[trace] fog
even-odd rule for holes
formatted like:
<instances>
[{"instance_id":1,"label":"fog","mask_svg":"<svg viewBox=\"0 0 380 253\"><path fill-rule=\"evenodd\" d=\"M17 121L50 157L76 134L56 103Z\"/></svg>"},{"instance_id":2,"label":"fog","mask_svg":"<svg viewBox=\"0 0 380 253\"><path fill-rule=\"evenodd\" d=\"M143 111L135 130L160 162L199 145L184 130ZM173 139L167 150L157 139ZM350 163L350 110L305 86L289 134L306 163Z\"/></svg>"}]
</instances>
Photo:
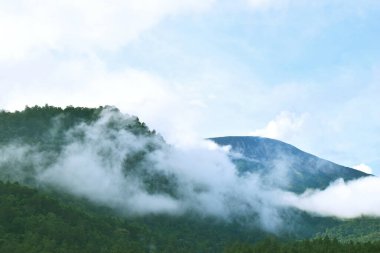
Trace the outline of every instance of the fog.
<instances>
[{"instance_id":1,"label":"fog","mask_svg":"<svg viewBox=\"0 0 380 253\"><path fill-rule=\"evenodd\" d=\"M37 185L50 187L115 209L127 215L143 215L160 213L178 215L188 212L195 212L203 216L210 216L228 220L234 217L255 216L264 229L275 232L282 224L281 212L290 207L310 212L316 215L350 218L366 215L380 216L380 201L376 198L380 193L380 179L373 177L361 179L347 183L340 181L335 182L325 190L309 190L300 195L281 190L281 185L267 182L280 182L287 177L287 160L276 161L277 167L264 178L260 174L246 173L240 176L230 157L240 155L231 153L229 147L220 147L211 141L199 140L180 145L167 145L159 135L137 135L123 127L134 118L106 108L98 121L90 124L82 123L65 132L65 144L59 153L42 149L37 145L28 145L19 142L0 147L0 165L5 179L22 182L32 182ZM139 160L127 160L137 154L142 154ZM57 128L60 118L56 118Z\"/></svg>"},{"instance_id":2,"label":"fog","mask_svg":"<svg viewBox=\"0 0 380 253\"><path fill-rule=\"evenodd\" d=\"M380 216L380 199L377 197L380 196L380 179L376 177L365 177L353 181L345 182L341 179L334 182L327 188L324 190L309 190L299 196L293 194L289 194L288 197L285 197L287 203L302 210L325 216L333 216L343 218L354 218L362 216Z\"/></svg>"}]
</instances>

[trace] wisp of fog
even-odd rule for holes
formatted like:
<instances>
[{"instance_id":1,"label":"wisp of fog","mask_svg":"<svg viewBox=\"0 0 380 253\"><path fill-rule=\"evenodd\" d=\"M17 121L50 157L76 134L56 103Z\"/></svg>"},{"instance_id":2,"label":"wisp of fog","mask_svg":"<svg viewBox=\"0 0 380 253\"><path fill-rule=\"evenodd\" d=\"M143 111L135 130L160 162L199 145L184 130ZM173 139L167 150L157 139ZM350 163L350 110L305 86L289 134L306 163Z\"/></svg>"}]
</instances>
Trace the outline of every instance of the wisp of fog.
<instances>
[{"instance_id":1,"label":"wisp of fog","mask_svg":"<svg viewBox=\"0 0 380 253\"><path fill-rule=\"evenodd\" d=\"M375 198L380 194L380 180L375 177L368 177L349 182L337 181L324 190L309 190L300 195L283 190L271 184L265 184L268 180L256 173L239 174L230 158L232 154L228 147L221 147L209 140L199 140L187 145L167 145L159 135L138 135L123 127L134 118L113 110L104 109L99 119L91 123L80 123L65 133L65 144L57 155L52 151L39 149L38 145L13 143L0 147L0 167L4 172L4 177L10 180L24 182L31 180L40 185L45 185L116 209L130 215L145 215L155 213L179 215L189 212L195 212L201 215L219 217L226 220L236 216L255 216L266 230L275 231L281 224L281 210L288 208L295 208L318 215L348 218L358 217L363 215L380 216L380 200ZM285 177L284 162L279 162L279 173L270 173L271 177Z\"/></svg>"}]
</instances>

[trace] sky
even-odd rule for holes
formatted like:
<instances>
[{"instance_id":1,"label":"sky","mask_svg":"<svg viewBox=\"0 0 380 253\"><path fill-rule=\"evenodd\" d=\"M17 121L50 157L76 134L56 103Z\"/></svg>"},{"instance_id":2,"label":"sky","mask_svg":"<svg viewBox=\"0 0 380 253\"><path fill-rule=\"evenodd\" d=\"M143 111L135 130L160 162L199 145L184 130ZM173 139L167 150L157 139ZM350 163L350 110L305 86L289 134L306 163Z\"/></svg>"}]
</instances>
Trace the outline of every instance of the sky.
<instances>
[{"instance_id":1,"label":"sky","mask_svg":"<svg viewBox=\"0 0 380 253\"><path fill-rule=\"evenodd\" d=\"M0 108L11 111L23 109L26 105L87 106L114 105L125 113L135 115L162 134L169 143L188 143L198 138L232 135L256 135L278 139L326 159L375 174L380 174L380 110L378 104L380 93L380 3L376 0L281 0L198 0L117 0L113 1L99 0L16 0L12 1L0 0Z\"/></svg>"}]
</instances>

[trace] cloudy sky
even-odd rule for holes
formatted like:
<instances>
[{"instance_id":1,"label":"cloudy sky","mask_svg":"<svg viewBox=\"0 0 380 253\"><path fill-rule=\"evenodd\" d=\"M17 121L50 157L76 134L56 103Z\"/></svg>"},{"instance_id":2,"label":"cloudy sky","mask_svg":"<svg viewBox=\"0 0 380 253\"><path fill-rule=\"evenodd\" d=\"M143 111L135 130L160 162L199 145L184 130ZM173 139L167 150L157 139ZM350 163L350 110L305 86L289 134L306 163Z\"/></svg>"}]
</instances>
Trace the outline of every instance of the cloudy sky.
<instances>
[{"instance_id":1,"label":"cloudy sky","mask_svg":"<svg viewBox=\"0 0 380 253\"><path fill-rule=\"evenodd\" d=\"M341 164L380 174L380 68L380 2L376 0L238 0L234 1L220 0L57 0L0 0L0 108L8 110L21 110L27 105L86 106L115 105L124 112L136 115L160 132L172 143L189 142L194 138L229 135L257 135L280 139L314 154Z\"/></svg>"}]
</instances>

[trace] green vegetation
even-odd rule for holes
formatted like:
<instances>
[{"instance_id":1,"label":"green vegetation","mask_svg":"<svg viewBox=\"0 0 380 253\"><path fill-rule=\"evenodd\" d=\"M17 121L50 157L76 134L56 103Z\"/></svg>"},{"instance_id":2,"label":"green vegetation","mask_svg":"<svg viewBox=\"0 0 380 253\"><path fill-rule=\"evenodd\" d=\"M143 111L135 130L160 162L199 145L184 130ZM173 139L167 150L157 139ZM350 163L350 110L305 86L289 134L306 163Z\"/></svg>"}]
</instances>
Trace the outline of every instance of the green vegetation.
<instances>
[{"instance_id":1,"label":"green vegetation","mask_svg":"<svg viewBox=\"0 0 380 253\"><path fill-rule=\"evenodd\" d=\"M57 107L45 105L44 107L35 106L33 107L27 107L22 111L10 112L4 111L0 111L0 144L22 141L23 142L42 145L46 148L55 148L60 147L63 143L64 136L67 130L81 123L92 123L99 119L103 110L107 109L118 112L118 109L109 106L96 108L91 108L75 107L69 106L64 109ZM115 120L113 125L109 125L110 128L123 127L137 135L154 135L155 131L149 131L148 127L136 117L132 117L128 122L124 122L120 127Z\"/></svg>"},{"instance_id":2,"label":"green vegetation","mask_svg":"<svg viewBox=\"0 0 380 253\"><path fill-rule=\"evenodd\" d=\"M380 218L361 217L363 218L351 219L343 222L337 226L332 227L327 229L324 233L319 234L318 237L328 237L335 238L342 242L351 242L349 241L358 242L369 242L380 241Z\"/></svg>"},{"instance_id":3,"label":"green vegetation","mask_svg":"<svg viewBox=\"0 0 380 253\"><path fill-rule=\"evenodd\" d=\"M136 117L128 117L122 116L118 109L109 106L96 108L86 108L69 106L64 109L47 105L43 107L36 106L32 107L26 107L25 110L13 112L0 111L0 152L2 147L10 147L11 152L10 156L18 157L18 159L12 159L5 161L0 160L0 180L17 182L33 186L35 185L34 178L37 169L44 169L56 162L64 147L74 141L79 142L84 138L85 132L78 130L74 131L72 130L84 124L89 125L95 124L101 117L104 111L113 112L114 118L107 121L107 129L115 131L124 130L137 137L142 136L146 137L155 136L159 138L154 131L149 130L149 128ZM157 146L153 143L147 143L146 146L125 158L125 169L127 174L129 170L143 171L143 160L146 154L146 150L153 151ZM36 159L35 156L40 153L43 154L43 159ZM147 178L145 184L153 184L152 179Z\"/></svg>"},{"instance_id":4,"label":"green vegetation","mask_svg":"<svg viewBox=\"0 0 380 253\"><path fill-rule=\"evenodd\" d=\"M14 145L30 146L48 158L43 160L46 164L35 161L28 150L21 154L21 158L16 161L0 161L0 252L170 252L220 252L228 242L238 241L254 242L268 235L260 229L247 227L238 222L227 222L217 219L204 217L191 213L176 216L162 215L130 216L122 210L113 210L107 207L100 207L86 200L61 192L57 189L41 185L33 179L37 169L43 169L54 163L64 147L71 141L67 133L77 141L84 137L80 131L71 131L77 126L84 124L88 125L95 124L101 117L104 110L113 111L115 119L107 121L107 130L125 130L137 137L156 137L156 142L147 142L144 147L128 154L124 159L123 167L125 176L139 177L149 193L162 192L175 196L176 182L172 175L151 172L147 170L148 166L144 157L166 143L136 117L121 117L117 110L111 107L89 108L78 108L68 107L64 109L50 106L39 107L35 106L20 112L0 112L0 148ZM21 171L22 176L15 173Z\"/></svg>"},{"instance_id":5,"label":"green vegetation","mask_svg":"<svg viewBox=\"0 0 380 253\"><path fill-rule=\"evenodd\" d=\"M235 241L255 242L266 234L254 229L249 230L237 224L193 216L189 214L185 216L176 216L154 215L142 217L134 217L124 218L104 209L100 211L95 208L73 200L70 203L59 201L60 197L55 197L15 183L0 183L0 252L8 253L25 252L31 253L36 252L89 252L93 253L100 252L221 252L227 243Z\"/></svg>"},{"instance_id":6,"label":"green vegetation","mask_svg":"<svg viewBox=\"0 0 380 253\"><path fill-rule=\"evenodd\" d=\"M313 240L307 240L292 242L281 242L273 238L267 239L252 245L248 244L237 243L228 247L224 251L224 253L376 253L380 252L380 242L374 243L369 242L367 243L356 243L350 242L346 243L342 243L335 239L330 239L327 237Z\"/></svg>"},{"instance_id":7,"label":"green vegetation","mask_svg":"<svg viewBox=\"0 0 380 253\"><path fill-rule=\"evenodd\" d=\"M0 183L0 252L70 252L145 252L146 228L141 224L137 225L131 221L123 221L116 218L97 216L74 207L63 205L56 200L46 195L29 188L21 186L16 183Z\"/></svg>"},{"instance_id":8,"label":"green vegetation","mask_svg":"<svg viewBox=\"0 0 380 253\"><path fill-rule=\"evenodd\" d=\"M0 183L0 252L24 253L43 252L89 252L93 253L102 252L212 252L239 253L259 253L280 253L349 252L362 253L380 252L380 243L340 243L336 240L331 240L327 238L284 243L273 238L259 241L256 245L252 243L263 238L266 234L254 229L249 230L236 223L228 223L189 215L172 217L160 215L154 216L122 218L106 208L99 208L91 205L82 200L61 201L62 196L54 196L14 183Z\"/></svg>"},{"instance_id":9,"label":"green vegetation","mask_svg":"<svg viewBox=\"0 0 380 253\"><path fill-rule=\"evenodd\" d=\"M88 200L64 193L55 188L40 184L35 179L36 171L46 168L56 160L73 138L80 141L84 138L84 133L72 129L83 124L89 125L94 124L101 118L104 110L115 112L115 119L107 121L107 130L126 130L134 136L139 138L154 137L154 141L146 141L144 146L125 155L122 165L124 176L140 178L141 183L148 193L163 193L176 198L181 198L176 191L179 183L173 174L149 170L150 165L146 158L149 153L166 145L164 141L136 117L120 117L116 108L111 107L89 108L80 108L68 107L64 109L50 106L39 107L35 106L20 112L11 112L0 111L0 251L5 253L14 252L71 252L212 252L269 252L273 253L292 252L327 252L380 252L379 243L372 243L380 238L380 220L373 218L362 218L344 222L331 218L314 217L306 213L295 210L287 210L283 212L284 228L277 233L278 238L274 239L273 234L263 231L255 220L255 214L228 220L206 217L191 212L175 215L156 215L134 216L123 210L116 211L105 206L96 205ZM3 159L6 146L13 147L17 148L6 151L24 150L19 154L12 154L18 159ZM18 148L22 145L33 148L34 152L44 155L44 159L36 160L30 150ZM236 162L243 167L248 165L242 160ZM317 237L313 240L291 241ZM270 235L272 239L262 240ZM263 169L259 163L258 169ZM326 239L325 236L336 239Z\"/></svg>"}]
</instances>

